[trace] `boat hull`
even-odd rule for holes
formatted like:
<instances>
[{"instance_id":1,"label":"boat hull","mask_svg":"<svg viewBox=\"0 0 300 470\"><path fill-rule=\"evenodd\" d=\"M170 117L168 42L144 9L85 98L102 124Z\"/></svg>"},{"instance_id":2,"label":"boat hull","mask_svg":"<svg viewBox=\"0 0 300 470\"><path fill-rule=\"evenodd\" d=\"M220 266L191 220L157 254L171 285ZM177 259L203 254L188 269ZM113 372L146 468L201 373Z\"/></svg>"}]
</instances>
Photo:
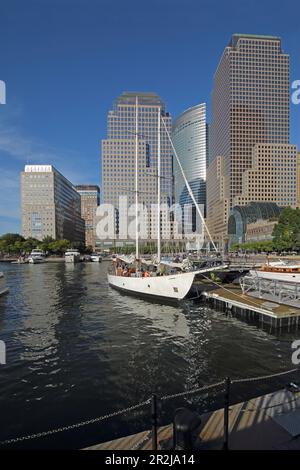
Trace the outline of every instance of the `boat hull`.
<instances>
[{"instance_id":1,"label":"boat hull","mask_svg":"<svg viewBox=\"0 0 300 470\"><path fill-rule=\"evenodd\" d=\"M65 257L65 262L68 263L79 263L80 261L80 257L74 256L75 255L70 255Z\"/></svg>"},{"instance_id":2,"label":"boat hull","mask_svg":"<svg viewBox=\"0 0 300 470\"><path fill-rule=\"evenodd\" d=\"M276 280L284 282L295 282L300 284L300 273L288 273L276 272L260 271L250 270L250 274L254 277L258 277L264 279L272 280Z\"/></svg>"},{"instance_id":3,"label":"boat hull","mask_svg":"<svg viewBox=\"0 0 300 470\"><path fill-rule=\"evenodd\" d=\"M140 297L162 301L167 301L178 302L186 297L190 290L197 272L195 271L186 273L171 275L151 277L125 277L108 274L108 281L110 286L124 293L134 295Z\"/></svg>"},{"instance_id":4,"label":"boat hull","mask_svg":"<svg viewBox=\"0 0 300 470\"><path fill-rule=\"evenodd\" d=\"M41 264L47 262L43 259L28 258L30 259L27 261L31 264Z\"/></svg>"},{"instance_id":5,"label":"boat hull","mask_svg":"<svg viewBox=\"0 0 300 470\"><path fill-rule=\"evenodd\" d=\"M128 290L120 287L114 284L109 284L111 288L112 288L120 293L121 295L134 297L154 303L174 306L178 305L181 300L168 297L155 295Z\"/></svg>"}]
</instances>

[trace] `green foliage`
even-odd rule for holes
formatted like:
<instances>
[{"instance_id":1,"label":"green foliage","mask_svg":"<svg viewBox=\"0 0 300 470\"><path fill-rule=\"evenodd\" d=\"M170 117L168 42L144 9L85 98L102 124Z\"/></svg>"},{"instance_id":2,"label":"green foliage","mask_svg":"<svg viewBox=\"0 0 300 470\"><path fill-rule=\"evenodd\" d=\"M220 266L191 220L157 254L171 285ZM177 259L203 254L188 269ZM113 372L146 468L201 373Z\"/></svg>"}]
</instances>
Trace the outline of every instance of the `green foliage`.
<instances>
[{"instance_id":1,"label":"green foliage","mask_svg":"<svg viewBox=\"0 0 300 470\"><path fill-rule=\"evenodd\" d=\"M70 248L71 244L70 241L63 239L61 240L56 240L50 243L49 245L49 249L51 253L55 254L60 255L64 254L66 250Z\"/></svg>"},{"instance_id":2,"label":"green foliage","mask_svg":"<svg viewBox=\"0 0 300 470\"><path fill-rule=\"evenodd\" d=\"M294 209L287 207L281 212L278 224L274 228L273 232L274 242L275 249L282 251L300 251L300 208Z\"/></svg>"},{"instance_id":3,"label":"green foliage","mask_svg":"<svg viewBox=\"0 0 300 470\"><path fill-rule=\"evenodd\" d=\"M243 251L256 252L271 252L275 251L279 252L286 251L300 251L300 208L294 209L288 207L283 209L280 215L278 223L275 226L272 233L273 239L272 241L265 241L253 243L251 242L240 244L235 244L230 248L234 251L239 249Z\"/></svg>"},{"instance_id":4,"label":"green foliage","mask_svg":"<svg viewBox=\"0 0 300 470\"><path fill-rule=\"evenodd\" d=\"M22 241L21 242L25 240L24 237L19 234L12 233L9 233L5 234L0 237L0 241L2 242L3 241L7 243L9 245L11 245L18 241Z\"/></svg>"},{"instance_id":5,"label":"green foliage","mask_svg":"<svg viewBox=\"0 0 300 470\"><path fill-rule=\"evenodd\" d=\"M38 248L45 252L45 253L49 253L51 251L50 248L51 243L55 242L55 241L52 237L48 236L47 236L43 238L42 242L39 242L38 244Z\"/></svg>"},{"instance_id":6,"label":"green foliage","mask_svg":"<svg viewBox=\"0 0 300 470\"><path fill-rule=\"evenodd\" d=\"M71 243L67 240L55 240L50 237L46 237L41 241L34 238L29 238L25 239L21 235L17 234L12 234L8 233L0 237L0 251L3 256L5 254L19 256L22 254L29 254L33 249L38 248L49 254L53 254L62 255L67 249L71 247Z\"/></svg>"},{"instance_id":7,"label":"green foliage","mask_svg":"<svg viewBox=\"0 0 300 470\"><path fill-rule=\"evenodd\" d=\"M272 240L265 240L267 241L255 242L248 242L240 244L235 244L231 246L231 251L236 251L240 250L244 252L250 252L254 253L265 252L271 252L275 250L274 243Z\"/></svg>"},{"instance_id":8,"label":"green foliage","mask_svg":"<svg viewBox=\"0 0 300 470\"><path fill-rule=\"evenodd\" d=\"M221 280L217 275L216 273L212 272L210 274L210 278L213 282L220 283L221 281Z\"/></svg>"}]
</instances>

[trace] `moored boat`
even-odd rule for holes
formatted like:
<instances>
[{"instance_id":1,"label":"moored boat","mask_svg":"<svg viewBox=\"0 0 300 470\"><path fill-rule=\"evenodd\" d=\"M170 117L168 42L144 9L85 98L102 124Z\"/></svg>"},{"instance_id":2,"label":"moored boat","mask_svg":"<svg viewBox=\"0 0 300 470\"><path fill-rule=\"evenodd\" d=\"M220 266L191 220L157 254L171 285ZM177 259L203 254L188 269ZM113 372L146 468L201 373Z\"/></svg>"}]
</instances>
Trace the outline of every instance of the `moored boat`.
<instances>
[{"instance_id":1,"label":"moored boat","mask_svg":"<svg viewBox=\"0 0 300 470\"><path fill-rule=\"evenodd\" d=\"M260 269L254 270L250 270L250 275L265 279L283 281L287 282L300 283L300 264L286 262L280 261L281 262L276 262L263 265Z\"/></svg>"},{"instance_id":2,"label":"moored boat","mask_svg":"<svg viewBox=\"0 0 300 470\"><path fill-rule=\"evenodd\" d=\"M158 271L154 272L149 270L144 271L139 269L131 268L129 264L125 269L115 267L115 273L108 274L108 281L110 286L125 293L148 299L160 301L177 302L182 300L187 297L192 287L196 275L202 274L206 275L213 271L216 271L216 267L206 268L195 270L191 270L186 272L178 271L162 274Z\"/></svg>"},{"instance_id":3,"label":"moored boat","mask_svg":"<svg viewBox=\"0 0 300 470\"><path fill-rule=\"evenodd\" d=\"M191 289L196 275L204 274L202 275L228 266L223 266L204 267L197 270L192 266L188 259L180 262L161 259L161 191L160 187L161 171L161 110L158 108L157 157L157 253L153 266L155 268L151 270L151 263L147 260L141 260L139 252L139 240L138 199L138 128L138 97L136 97L136 118L135 147L136 151L135 160L135 205L136 209L135 220L136 229L135 248L135 256L123 257L119 257L112 262L116 264L113 268L113 272L109 272L107 276L109 285L127 294L143 297L156 301L176 302L186 298ZM192 200L204 224L205 221L196 201L189 184L185 177L174 147L171 141L175 156L181 169L187 187ZM171 140L164 121L163 121L168 138ZM206 226L207 231L215 249L216 248ZM143 262L146 267L142 266Z\"/></svg>"},{"instance_id":4,"label":"moored boat","mask_svg":"<svg viewBox=\"0 0 300 470\"><path fill-rule=\"evenodd\" d=\"M81 256L79 251L75 249L68 249L65 253L65 262L68 263L75 263L80 262L80 260Z\"/></svg>"},{"instance_id":5,"label":"moored boat","mask_svg":"<svg viewBox=\"0 0 300 470\"><path fill-rule=\"evenodd\" d=\"M92 255L91 253L90 260L93 262L102 262L102 258L100 254L98 253L93 253Z\"/></svg>"},{"instance_id":6,"label":"moored boat","mask_svg":"<svg viewBox=\"0 0 300 470\"><path fill-rule=\"evenodd\" d=\"M44 263L45 261L45 255L43 251L39 249L33 249L30 254L28 258L28 262L31 264L37 264Z\"/></svg>"}]
</instances>

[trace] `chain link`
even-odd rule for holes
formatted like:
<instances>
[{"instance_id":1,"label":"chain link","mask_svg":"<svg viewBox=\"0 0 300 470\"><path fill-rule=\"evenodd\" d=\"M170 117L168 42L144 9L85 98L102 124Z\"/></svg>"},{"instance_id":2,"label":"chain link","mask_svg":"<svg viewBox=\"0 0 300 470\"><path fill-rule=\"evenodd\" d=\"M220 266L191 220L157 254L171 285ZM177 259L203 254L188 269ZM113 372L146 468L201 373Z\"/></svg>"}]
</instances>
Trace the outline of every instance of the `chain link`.
<instances>
[{"instance_id":1,"label":"chain link","mask_svg":"<svg viewBox=\"0 0 300 470\"><path fill-rule=\"evenodd\" d=\"M102 416L84 421L71 425L66 426L47 431L25 436L20 437L12 439L10 439L0 442L0 445L4 445L16 443L28 440L47 436L61 432L79 428L84 426L102 421L106 419L121 415L140 408L150 403L152 399L148 399L148 400L121 410L116 411Z\"/></svg>"}]
</instances>

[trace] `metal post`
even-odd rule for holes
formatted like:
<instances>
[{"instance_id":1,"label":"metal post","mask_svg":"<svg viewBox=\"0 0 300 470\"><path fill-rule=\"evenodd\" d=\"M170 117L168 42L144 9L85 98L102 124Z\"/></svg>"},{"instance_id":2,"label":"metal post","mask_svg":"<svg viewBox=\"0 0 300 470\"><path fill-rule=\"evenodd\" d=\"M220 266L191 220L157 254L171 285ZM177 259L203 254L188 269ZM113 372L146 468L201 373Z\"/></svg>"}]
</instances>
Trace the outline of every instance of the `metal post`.
<instances>
[{"instance_id":1,"label":"metal post","mask_svg":"<svg viewBox=\"0 0 300 470\"><path fill-rule=\"evenodd\" d=\"M157 397L154 393L152 396L151 414L152 424L152 450L157 450Z\"/></svg>"},{"instance_id":2,"label":"metal post","mask_svg":"<svg viewBox=\"0 0 300 470\"><path fill-rule=\"evenodd\" d=\"M225 380L225 385L224 406L224 435L223 448L224 450L228 450L229 430L229 415L230 395L230 389L231 381L229 376Z\"/></svg>"}]
</instances>

